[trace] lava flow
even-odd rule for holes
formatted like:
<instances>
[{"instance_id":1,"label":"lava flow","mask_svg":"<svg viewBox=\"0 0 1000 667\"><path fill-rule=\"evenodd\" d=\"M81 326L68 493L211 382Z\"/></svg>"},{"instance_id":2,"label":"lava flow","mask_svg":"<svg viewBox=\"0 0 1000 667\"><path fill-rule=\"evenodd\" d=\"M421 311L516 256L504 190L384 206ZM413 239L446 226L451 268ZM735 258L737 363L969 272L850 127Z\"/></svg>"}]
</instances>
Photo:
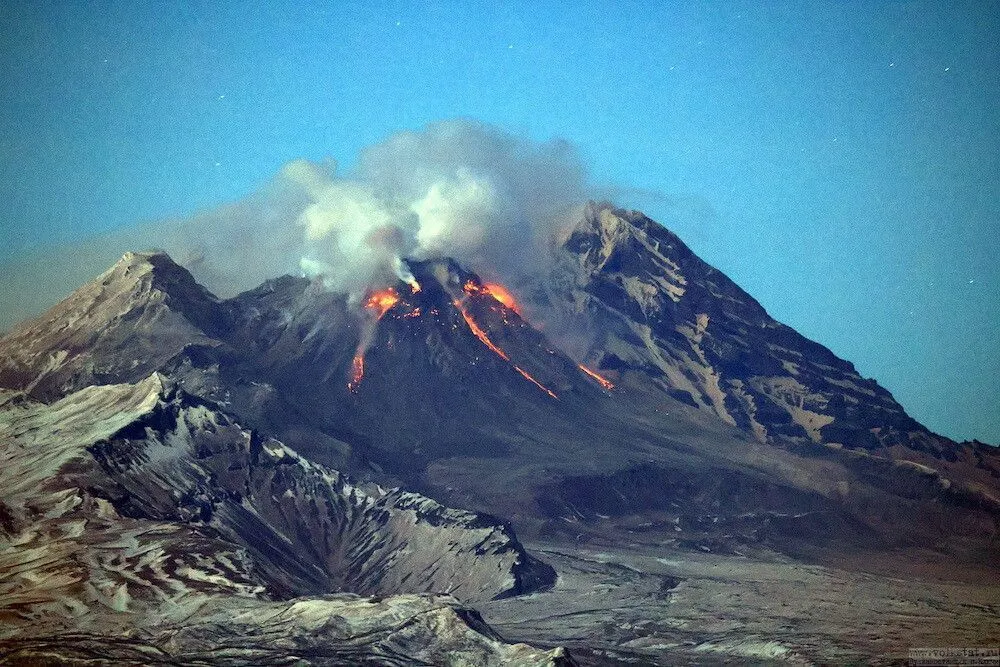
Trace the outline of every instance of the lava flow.
<instances>
[{"instance_id":1,"label":"lava flow","mask_svg":"<svg viewBox=\"0 0 1000 667\"><path fill-rule=\"evenodd\" d=\"M375 314L376 323L380 319L402 299L399 294L393 287L371 292L365 301L364 308ZM350 392L355 392L364 376L364 354L370 341L370 335L363 337L352 360L351 378L347 385ZM411 289L414 293L419 291L419 284L411 283Z\"/></svg>"},{"instance_id":2,"label":"lava flow","mask_svg":"<svg viewBox=\"0 0 1000 667\"><path fill-rule=\"evenodd\" d=\"M490 296L494 299L519 315L522 315L521 308L510 291L504 286L498 283L492 283L478 284L471 280L467 280L463 286L463 290L469 295L480 294L485 294Z\"/></svg>"},{"instance_id":3,"label":"lava flow","mask_svg":"<svg viewBox=\"0 0 1000 667\"><path fill-rule=\"evenodd\" d=\"M363 353L357 353L352 360L352 370L351 379L348 383L348 389L353 392L354 392L364 376L364 358Z\"/></svg>"},{"instance_id":4,"label":"lava flow","mask_svg":"<svg viewBox=\"0 0 1000 667\"><path fill-rule=\"evenodd\" d=\"M513 368L526 379L531 382L554 399L558 399L557 395L539 382L528 373L517 365L513 365Z\"/></svg>"},{"instance_id":5,"label":"lava flow","mask_svg":"<svg viewBox=\"0 0 1000 667\"><path fill-rule=\"evenodd\" d=\"M485 332L474 320L459 299L452 302L462 315L469 328L478 339L488 348L513 367L516 371L526 379L553 398L558 399L557 395L539 382L525 370L516 365L511 362L509 357L505 352L492 342ZM469 286L476 287L470 280L465 286L465 291L469 293ZM483 289L477 289L473 293L486 291Z\"/></svg>"},{"instance_id":6,"label":"lava flow","mask_svg":"<svg viewBox=\"0 0 1000 667\"><path fill-rule=\"evenodd\" d=\"M492 351L506 361L510 361L508 355L491 341L487 335L472 318L462 304L457 300L453 303L460 312L470 329L478 339Z\"/></svg>"},{"instance_id":7,"label":"lava flow","mask_svg":"<svg viewBox=\"0 0 1000 667\"><path fill-rule=\"evenodd\" d=\"M391 287L386 289L374 291L370 293L364 305L366 309L376 313L376 320L381 319L385 313L400 301L400 297L397 291Z\"/></svg>"},{"instance_id":8,"label":"lava flow","mask_svg":"<svg viewBox=\"0 0 1000 667\"><path fill-rule=\"evenodd\" d=\"M522 314L520 307L509 290L502 285L495 283L486 283L484 288L492 297L511 310L520 315Z\"/></svg>"},{"instance_id":9,"label":"lava flow","mask_svg":"<svg viewBox=\"0 0 1000 667\"><path fill-rule=\"evenodd\" d=\"M506 353L494 343L468 312L463 303L466 297L452 301L454 305L461 314L471 332L490 350L513 367L520 375L554 399L558 399L556 394L543 385L524 369L514 364ZM469 279L462 287L466 295L488 295L510 310L520 315L520 308L510 292L500 284L481 284ZM387 288L370 292L364 302L364 308L375 315L374 321L378 322L390 310L403 300L397 289ZM356 391L364 376L364 356L370 342L372 329L368 329L368 335L363 336L352 361L351 376L347 386L352 393ZM412 306L402 317L419 317L422 309ZM407 280L413 295L422 289L416 280Z\"/></svg>"},{"instance_id":10,"label":"lava flow","mask_svg":"<svg viewBox=\"0 0 1000 667\"><path fill-rule=\"evenodd\" d=\"M594 371L581 364L578 364L579 369L599 383L605 390L612 390L615 385Z\"/></svg>"}]
</instances>

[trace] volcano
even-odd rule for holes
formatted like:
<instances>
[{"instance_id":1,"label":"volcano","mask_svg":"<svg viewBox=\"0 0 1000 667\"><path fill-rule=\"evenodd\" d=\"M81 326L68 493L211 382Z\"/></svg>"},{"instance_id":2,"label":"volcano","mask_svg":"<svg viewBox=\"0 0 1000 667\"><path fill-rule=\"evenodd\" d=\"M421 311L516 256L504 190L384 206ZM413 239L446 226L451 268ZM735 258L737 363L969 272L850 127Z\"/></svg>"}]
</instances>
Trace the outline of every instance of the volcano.
<instances>
[{"instance_id":1,"label":"volcano","mask_svg":"<svg viewBox=\"0 0 1000 667\"><path fill-rule=\"evenodd\" d=\"M516 309L498 299L479 278L448 259L408 263L419 290L403 282L368 297L360 316L350 324L348 337L340 343L339 352L309 351L311 339L320 347L328 345L331 337L320 334L297 345L300 352L325 362L304 364L301 357L265 354L250 372L280 379L281 393L294 395L294 402L331 419L320 428L333 428L341 439L366 443L366 455L386 469L412 470L415 461L425 462L447 456L477 454L495 456L511 450L510 440L524 423L541 423L551 414L578 416L606 394L600 379L588 374L520 316ZM302 309L307 321L292 320L282 326L282 337L290 330L317 329L310 308Z\"/></svg>"},{"instance_id":2,"label":"volcano","mask_svg":"<svg viewBox=\"0 0 1000 667\"><path fill-rule=\"evenodd\" d=\"M746 637L681 638L665 623L641 631L637 618L657 612L625 601L675 599L702 566L797 563L878 578L890 561L896 574L974 579L994 570L1000 550L1000 456L983 443L957 443L932 433L907 415L890 393L824 347L772 319L751 296L691 252L678 237L640 213L591 202L558 248L549 270L493 284L449 258L404 259L398 280L355 296L328 291L321 282L285 275L230 299L217 299L164 253L132 253L39 318L25 322L0 339L3 443L8 466L2 512L7 572L28 572L7 590L8 641L20 651L55 626L23 629L39 610L61 620L76 602L156 612L165 598L149 591L169 588L208 606L198 622L208 629L225 610L286 609L292 597L330 594L387 596L389 610L338 597L337 604L378 624L401 609L447 615L451 634L432 645L431 661L452 645L479 645L474 660L564 661L563 643L582 661L688 659L685 646L737 646L729 656L752 657ZM114 551L112 534L128 529L135 545L166 531L147 575L116 573L100 558L69 574L25 557L30 532L37 553ZM873 648L831 642L805 647L789 633L789 655L826 660L870 655ZM218 635L177 635L177 626L162 627L186 650L209 650ZM581 582L606 588L615 610L588 606ZM512 648L465 605L475 605L505 636L549 649ZM39 573L90 583L38 592ZM86 620L95 633L123 627L113 614ZM364 644L371 659L387 659L393 641ZM187 544L198 544L197 561L171 571ZM612 632L602 625L608 613L631 629ZM556 607L579 611L575 626ZM405 595L455 595L445 602ZM951 628L939 618L926 632ZM155 641L149 633L129 651ZM153 587L136 589L129 576Z\"/></svg>"}]
</instances>

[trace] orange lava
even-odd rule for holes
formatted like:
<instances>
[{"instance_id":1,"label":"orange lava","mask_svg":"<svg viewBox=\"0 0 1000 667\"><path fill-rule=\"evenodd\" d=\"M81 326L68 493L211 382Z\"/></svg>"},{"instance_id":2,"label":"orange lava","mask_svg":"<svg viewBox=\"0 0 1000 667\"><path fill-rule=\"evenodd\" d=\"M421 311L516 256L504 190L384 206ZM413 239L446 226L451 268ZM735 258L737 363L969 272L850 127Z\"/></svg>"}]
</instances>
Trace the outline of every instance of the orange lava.
<instances>
[{"instance_id":1,"label":"orange lava","mask_svg":"<svg viewBox=\"0 0 1000 667\"><path fill-rule=\"evenodd\" d=\"M348 389L354 393L364 376L364 358L363 354L359 353L354 356L352 363L352 377L348 384Z\"/></svg>"},{"instance_id":2,"label":"orange lava","mask_svg":"<svg viewBox=\"0 0 1000 667\"><path fill-rule=\"evenodd\" d=\"M379 320L385 313L400 301L400 296L393 287L370 292L363 307L375 313Z\"/></svg>"},{"instance_id":3,"label":"orange lava","mask_svg":"<svg viewBox=\"0 0 1000 667\"><path fill-rule=\"evenodd\" d=\"M510 361L508 355L491 341L487 335L472 318L460 302L456 301L453 303L460 312L470 329L478 339L492 351L506 361Z\"/></svg>"},{"instance_id":4,"label":"orange lava","mask_svg":"<svg viewBox=\"0 0 1000 667\"><path fill-rule=\"evenodd\" d=\"M488 283L483 286L484 290L490 294L495 299L519 315L521 315L521 309L510 291L502 285L497 283Z\"/></svg>"},{"instance_id":5,"label":"orange lava","mask_svg":"<svg viewBox=\"0 0 1000 667\"><path fill-rule=\"evenodd\" d=\"M513 368L526 379L531 382L554 399L558 399L557 395L539 382L523 369L515 365L514 364Z\"/></svg>"},{"instance_id":6,"label":"orange lava","mask_svg":"<svg viewBox=\"0 0 1000 667\"><path fill-rule=\"evenodd\" d=\"M380 319L401 300L397 291L393 287L369 292L364 303L364 308L375 314L376 319ZM364 375L364 346L360 345L352 361L351 376L347 386L350 391L355 392Z\"/></svg>"},{"instance_id":7,"label":"orange lava","mask_svg":"<svg viewBox=\"0 0 1000 667\"><path fill-rule=\"evenodd\" d=\"M577 365L582 371L600 384L605 390L611 390L614 388L614 384L590 369L581 364Z\"/></svg>"},{"instance_id":8,"label":"orange lava","mask_svg":"<svg viewBox=\"0 0 1000 667\"><path fill-rule=\"evenodd\" d=\"M511 362L509 356L491 341L483 329L479 327L466 310L460 301L455 300L454 304L461 314L472 332L484 345L504 360L511 364L516 371L525 378L554 399L558 399L557 395L539 382L526 371ZM467 288L471 281L465 284Z\"/></svg>"},{"instance_id":9,"label":"orange lava","mask_svg":"<svg viewBox=\"0 0 1000 667\"><path fill-rule=\"evenodd\" d=\"M557 395L539 382L522 368L512 363L508 355L494 343L467 311L463 303L464 299L452 302L461 314L472 333L490 350L513 367L520 375L554 399L558 399ZM495 283L481 285L469 279L463 286L463 290L467 295L487 294L497 301L520 315L520 308L513 296L503 285ZM363 307L376 315L376 319L380 319L402 300L399 294L393 287L369 292ZM355 392L364 376L364 353L360 349L353 358L351 378L347 385L350 391ZM581 368L608 389L614 385L581 366ZM421 312L420 307L413 307L402 317L419 317ZM420 291L420 285L415 281L408 283L413 294ZM431 314L437 315L436 309L432 309Z\"/></svg>"},{"instance_id":10,"label":"orange lava","mask_svg":"<svg viewBox=\"0 0 1000 667\"><path fill-rule=\"evenodd\" d=\"M521 310L519 305L511 292L504 285L497 283L488 283L480 285L470 279L463 284L463 290L466 294L471 295L487 294L508 308L521 315Z\"/></svg>"}]
</instances>

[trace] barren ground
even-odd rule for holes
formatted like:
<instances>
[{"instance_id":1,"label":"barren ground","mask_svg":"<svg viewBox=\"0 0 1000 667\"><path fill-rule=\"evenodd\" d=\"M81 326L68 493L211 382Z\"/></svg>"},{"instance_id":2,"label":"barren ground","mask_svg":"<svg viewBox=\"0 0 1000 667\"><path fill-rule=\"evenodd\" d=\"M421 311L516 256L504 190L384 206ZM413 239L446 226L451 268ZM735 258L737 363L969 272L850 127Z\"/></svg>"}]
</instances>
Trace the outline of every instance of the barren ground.
<instances>
[{"instance_id":1,"label":"barren ground","mask_svg":"<svg viewBox=\"0 0 1000 667\"><path fill-rule=\"evenodd\" d=\"M560 578L552 591L492 602L480 607L485 619L508 639L543 645L565 645L583 664L612 662L650 664L743 662L766 663L904 663L910 647L969 647L996 646L1000 636L1000 581L987 575L978 582L947 580L931 575L909 575L906 579L798 562L780 555L747 557L694 552L634 544L572 546L537 543L528 546L556 568Z\"/></svg>"}]
</instances>

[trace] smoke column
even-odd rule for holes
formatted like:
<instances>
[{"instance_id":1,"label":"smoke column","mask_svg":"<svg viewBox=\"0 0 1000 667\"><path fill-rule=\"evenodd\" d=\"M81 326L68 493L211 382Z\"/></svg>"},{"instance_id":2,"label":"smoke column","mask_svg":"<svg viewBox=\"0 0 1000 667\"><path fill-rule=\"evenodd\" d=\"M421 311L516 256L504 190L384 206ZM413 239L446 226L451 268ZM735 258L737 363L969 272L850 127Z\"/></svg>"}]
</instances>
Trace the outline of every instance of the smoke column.
<instances>
[{"instance_id":1,"label":"smoke column","mask_svg":"<svg viewBox=\"0 0 1000 667\"><path fill-rule=\"evenodd\" d=\"M584 201L592 196L586 170L574 146L563 140L533 141L475 121L453 120L434 123L420 130L396 134L362 151L354 168L341 174L335 163L298 160L286 164L273 179L248 197L183 219L140 225L29 258L8 267L14 274L32 275L21 290L11 290L3 306L18 319L42 311L129 250L162 248L218 296L227 297L283 274L303 274L323 282L331 290L350 292L356 302L365 290L401 277L399 257L449 256L488 279L511 283L519 276L545 267L552 242L574 219ZM53 262L56 255L63 270L39 275L30 268Z\"/></svg>"},{"instance_id":2,"label":"smoke column","mask_svg":"<svg viewBox=\"0 0 1000 667\"><path fill-rule=\"evenodd\" d=\"M570 217L570 212L586 198L586 173L574 149L564 141L531 142L467 120L434 124L421 131L401 133L364 151L354 172L340 176L332 168L297 160L284 168L281 176L307 192L311 202L297 219L304 242L300 268L306 274L321 275L331 288L350 291L391 278L397 257L449 256L478 271L499 276L512 276L535 268L545 260L550 242Z\"/></svg>"},{"instance_id":3,"label":"smoke column","mask_svg":"<svg viewBox=\"0 0 1000 667\"><path fill-rule=\"evenodd\" d=\"M565 140L534 142L474 121L458 120L435 123L419 131L399 133L363 151L352 171L341 174L334 162L293 161L284 166L272 182L248 199L185 220L151 229L147 245L162 247L214 292L227 296L284 273L297 273L321 280L329 289L360 296L365 290L401 278L399 258L449 256L488 278L507 280L545 266L552 242L572 220L588 196L587 173L575 149Z\"/></svg>"}]
</instances>

